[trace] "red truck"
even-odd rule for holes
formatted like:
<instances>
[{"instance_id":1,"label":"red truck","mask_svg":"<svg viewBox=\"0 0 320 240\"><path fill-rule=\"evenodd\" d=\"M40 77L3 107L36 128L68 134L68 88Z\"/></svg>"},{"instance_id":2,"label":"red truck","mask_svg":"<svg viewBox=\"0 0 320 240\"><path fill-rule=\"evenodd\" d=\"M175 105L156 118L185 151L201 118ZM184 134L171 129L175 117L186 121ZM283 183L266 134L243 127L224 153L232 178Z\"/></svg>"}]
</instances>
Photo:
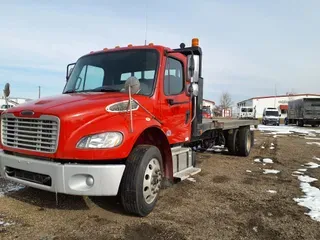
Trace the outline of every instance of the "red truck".
<instances>
[{"instance_id":1,"label":"red truck","mask_svg":"<svg viewBox=\"0 0 320 240\"><path fill-rule=\"evenodd\" d=\"M256 120L222 119L202 119L203 80L202 75L202 51L195 37L190 47L186 47L183 43L176 49L151 44L142 46L117 47L89 53L79 58L76 63L68 64L66 74L66 84L62 93L57 96L43 98L25 103L6 110L1 116L1 135L0 172L3 178L35 188L53 192L74 195L99 196L119 196L124 210L129 213L140 216L146 216L153 210L158 199L160 189L200 172L196 165L196 153L193 149L200 145L210 147L214 145L225 145L231 155L248 156L253 143L253 136L250 126L259 124Z\"/></svg>"}]
</instances>

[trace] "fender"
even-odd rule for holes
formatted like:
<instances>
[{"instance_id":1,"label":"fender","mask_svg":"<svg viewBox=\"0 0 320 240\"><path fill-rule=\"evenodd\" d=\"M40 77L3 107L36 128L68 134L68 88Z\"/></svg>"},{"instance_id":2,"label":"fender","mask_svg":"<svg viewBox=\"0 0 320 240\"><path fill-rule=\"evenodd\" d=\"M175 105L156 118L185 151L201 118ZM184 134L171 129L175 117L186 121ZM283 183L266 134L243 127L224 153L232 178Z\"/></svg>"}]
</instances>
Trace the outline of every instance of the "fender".
<instances>
[{"instance_id":1,"label":"fender","mask_svg":"<svg viewBox=\"0 0 320 240\"><path fill-rule=\"evenodd\" d=\"M110 114L100 116L86 123L76 130L72 132L70 136L61 143L59 143L59 149L57 153L57 158L61 159L88 160L109 160L124 159L128 157L136 141L145 129L152 127L156 127L161 129L160 124L146 114L141 112L135 112L133 116L133 133L130 132L130 115L127 113L118 113L110 115ZM76 146L79 140L85 136L110 131L115 131L123 133L123 140L121 145L117 147L108 149L77 149Z\"/></svg>"}]
</instances>

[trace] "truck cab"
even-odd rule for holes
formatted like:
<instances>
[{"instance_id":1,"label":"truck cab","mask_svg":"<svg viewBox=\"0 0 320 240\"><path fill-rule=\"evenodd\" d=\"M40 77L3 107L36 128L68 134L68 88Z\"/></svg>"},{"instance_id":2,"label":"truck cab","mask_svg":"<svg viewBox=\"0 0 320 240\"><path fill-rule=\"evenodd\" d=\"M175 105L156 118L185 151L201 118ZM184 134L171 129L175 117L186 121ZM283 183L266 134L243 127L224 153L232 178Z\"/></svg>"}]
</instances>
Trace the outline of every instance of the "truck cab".
<instances>
[{"instance_id":1,"label":"truck cab","mask_svg":"<svg viewBox=\"0 0 320 240\"><path fill-rule=\"evenodd\" d=\"M265 108L264 107L263 113L262 124L265 125L274 125L279 126L280 124L280 118L281 114L279 112L277 108L269 107Z\"/></svg>"}]
</instances>

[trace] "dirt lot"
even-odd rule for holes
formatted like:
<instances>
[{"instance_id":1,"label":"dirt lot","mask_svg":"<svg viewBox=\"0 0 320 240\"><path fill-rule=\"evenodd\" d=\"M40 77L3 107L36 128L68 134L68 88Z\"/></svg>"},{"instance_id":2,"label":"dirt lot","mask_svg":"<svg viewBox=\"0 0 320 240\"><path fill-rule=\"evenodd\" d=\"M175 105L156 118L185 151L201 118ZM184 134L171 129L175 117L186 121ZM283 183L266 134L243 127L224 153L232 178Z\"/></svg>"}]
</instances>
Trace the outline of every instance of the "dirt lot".
<instances>
[{"instance_id":1,"label":"dirt lot","mask_svg":"<svg viewBox=\"0 0 320 240\"><path fill-rule=\"evenodd\" d=\"M0 198L0 239L40 239L44 240L61 239L134 239L144 240L161 239L259 239L320 239L320 222L313 220L307 215L308 209L297 204L292 198L301 198L304 194L300 188L300 181L292 173L303 166L300 165L310 162L320 163L312 159L315 156L320 157L320 146L305 143L317 140L311 140L297 134L274 137L256 132L257 141L249 158L233 157L223 153L215 153L209 152L198 154L198 162L203 171L195 177L196 183L187 180L161 192L161 196L155 210L147 218L139 218L125 215L115 198L87 198L59 195L57 205L55 194L32 189L24 189L6 194ZM312 168L305 172L308 176L318 178L320 174L320 168ZM253 161L257 158L271 158L274 163L264 165ZM264 174L262 169L274 169L281 171L277 174ZM5 186L4 180L0 181L0 189ZM271 143L275 144L274 149L270 149ZM319 188L319 183L311 184ZM269 190L276 190L272 194Z\"/></svg>"}]
</instances>

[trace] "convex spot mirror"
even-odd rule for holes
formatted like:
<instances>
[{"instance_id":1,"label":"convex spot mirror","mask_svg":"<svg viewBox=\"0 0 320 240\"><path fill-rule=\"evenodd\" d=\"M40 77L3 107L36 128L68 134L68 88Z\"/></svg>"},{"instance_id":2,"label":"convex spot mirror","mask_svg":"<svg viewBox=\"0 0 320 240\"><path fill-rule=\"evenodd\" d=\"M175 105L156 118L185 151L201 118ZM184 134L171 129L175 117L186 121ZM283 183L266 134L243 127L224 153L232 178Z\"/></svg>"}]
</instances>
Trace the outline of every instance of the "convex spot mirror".
<instances>
[{"instance_id":1,"label":"convex spot mirror","mask_svg":"<svg viewBox=\"0 0 320 240\"><path fill-rule=\"evenodd\" d=\"M199 55L188 55L188 61L187 59L188 65L188 79L191 79L191 82L195 82L197 83L199 79L199 75L200 59Z\"/></svg>"},{"instance_id":2,"label":"convex spot mirror","mask_svg":"<svg viewBox=\"0 0 320 240\"><path fill-rule=\"evenodd\" d=\"M191 83L188 88L189 95L190 93L191 95L196 97L197 96L198 96L199 89L198 88L198 84L196 83Z\"/></svg>"},{"instance_id":3,"label":"convex spot mirror","mask_svg":"<svg viewBox=\"0 0 320 240\"><path fill-rule=\"evenodd\" d=\"M10 84L8 83L6 83L3 91L4 95L5 98L9 97L10 93Z\"/></svg>"}]
</instances>

